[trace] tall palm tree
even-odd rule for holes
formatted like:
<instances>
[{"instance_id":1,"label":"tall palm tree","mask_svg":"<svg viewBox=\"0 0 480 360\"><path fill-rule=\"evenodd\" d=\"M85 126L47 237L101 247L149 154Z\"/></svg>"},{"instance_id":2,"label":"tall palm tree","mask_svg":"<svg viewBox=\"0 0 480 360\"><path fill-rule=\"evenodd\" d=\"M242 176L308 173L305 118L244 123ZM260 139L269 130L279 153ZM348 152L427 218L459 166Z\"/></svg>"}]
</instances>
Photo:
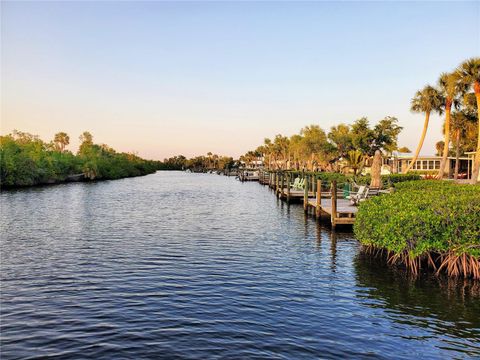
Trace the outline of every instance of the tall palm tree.
<instances>
[{"instance_id":1,"label":"tall palm tree","mask_svg":"<svg viewBox=\"0 0 480 360\"><path fill-rule=\"evenodd\" d=\"M269 138L265 138L264 141L265 155L268 160L268 169L272 169L272 155L273 157L272 148L273 146L271 141Z\"/></svg>"},{"instance_id":2,"label":"tall palm tree","mask_svg":"<svg viewBox=\"0 0 480 360\"><path fill-rule=\"evenodd\" d=\"M454 136L455 155L456 157L454 175L455 181L458 177L459 165L459 159L461 151L460 147L465 145L465 141L472 132L473 125L476 119L472 115L472 114L464 110L460 111L456 111L452 112L451 117L451 129Z\"/></svg>"},{"instance_id":3,"label":"tall palm tree","mask_svg":"<svg viewBox=\"0 0 480 360\"><path fill-rule=\"evenodd\" d=\"M443 112L442 107L445 102L442 96L438 90L431 86L427 85L421 91L417 91L411 102L411 111L419 113L425 113L424 125L421 137L416 150L414 156L412 160L405 171L405 173L411 170L412 166L416 161L422 148L428 127L430 115L432 111L437 111L440 116Z\"/></svg>"},{"instance_id":4,"label":"tall palm tree","mask_svg":"<svg viewBox=\"0 0 480 360\"><path fill-rule=\"evenodd\" d=\"M461 64L457 70L458 75L462 84L468 88L473 87L476 99L477 104L478 128L478 133L477 146L476 150L475 159L472 171L472 182L473 184L477 182L479 177L480 167L480 58L476 57L467 60Z\"/></svg>"},{"instance_id":5,"label":"tall palm tree","mask_svg":"<svg viewBox=\"0 0 480 360\"><path fill-rule=\"evenodd\" d=\"M440 164L440 168L438 174L438 178L442 179L444 175L447 162L448 155L450 142L450 130L451 108L454 102L461 93L461 88L459 80L460 78L458 72L454 72L452 73L442 73L439 79L438 83L440 92L445 99L445 125L444 146L442 154L442 159Z\"/></svg>"}]
</instances>

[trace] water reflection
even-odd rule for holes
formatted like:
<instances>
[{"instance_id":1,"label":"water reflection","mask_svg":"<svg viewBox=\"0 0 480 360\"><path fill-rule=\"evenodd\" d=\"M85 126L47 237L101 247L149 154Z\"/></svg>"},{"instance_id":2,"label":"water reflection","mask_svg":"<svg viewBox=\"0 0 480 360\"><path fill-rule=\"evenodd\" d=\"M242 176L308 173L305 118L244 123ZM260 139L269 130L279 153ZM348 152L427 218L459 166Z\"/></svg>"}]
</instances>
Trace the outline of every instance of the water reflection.
<instances>
[{"instance_id":1,"label":"water reflection","mask_svg":"<svg viewBox=\"0 0 480 360\"><path fill-rule=\"evenodd\" d=\"M359 289L357 293L358 298L364 300L364 304L372 308L378 308L387 310L390 318L397 324L413 326L427 329L437 336L449 336L453 338L467 339L471 341L468 352L472 355L480 355L480 282L469 279L450 279L443 276L437 277L431 274L423 274L416 278L411 277L402 269L387 267L382 259L373 259L360 252L355 258L354 265L356 276L356 282ZM454 347L459 345L451 339L449 344Z\"/></svg>"},{"instance_id":2,"label":"water reflection","mask_svg":"<svg viewBox=\"0 0 480 360\"><path fill-rule=\"evenodd\" d=\"M367 262L357 255L359 247L350 230L339 228L335 232L305 214L301 205L288 205L276 199L274 193L257 184L240 182L220 176L163 172L144 177L89 184L73 184L2 193L0 218L1 236L1 360L52 355L97 358L289 358L409 358L420 353L426 358L449 358L478 353L480 311L475 288L471 283L438 282L434 277L413 282L377 264Z\"/></svg>"}]
</instances>

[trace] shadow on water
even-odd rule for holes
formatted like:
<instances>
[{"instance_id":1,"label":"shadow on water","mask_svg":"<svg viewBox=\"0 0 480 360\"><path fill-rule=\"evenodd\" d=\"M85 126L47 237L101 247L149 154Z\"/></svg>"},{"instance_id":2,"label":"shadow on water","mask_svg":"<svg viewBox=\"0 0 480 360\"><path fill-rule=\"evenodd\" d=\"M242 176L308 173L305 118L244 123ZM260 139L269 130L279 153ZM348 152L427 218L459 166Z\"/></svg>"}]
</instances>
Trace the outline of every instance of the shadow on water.
<instances>
[{"instance_id":1,"label":"shadow on water","mask_svg":"<svg viewBox=\"0 0 480 360\"><path fill-rule=\"evenodd\" d=\"M402 269L388 267L381 259L373 259L360 252L354 259L357 286L363 290L358 292L358 297L367 300L366 304L371 307L384 309L393 311L395 315L391 318L399 324L416 326L428 328L438 334L447 334L453 336L480 341L480 282L469 279L455 279L443 277L438 277L432 274L423 274L416 278L412 278ZM475 353L480 356L480 346L478 346Z\"/></svg>"}]
</instances>

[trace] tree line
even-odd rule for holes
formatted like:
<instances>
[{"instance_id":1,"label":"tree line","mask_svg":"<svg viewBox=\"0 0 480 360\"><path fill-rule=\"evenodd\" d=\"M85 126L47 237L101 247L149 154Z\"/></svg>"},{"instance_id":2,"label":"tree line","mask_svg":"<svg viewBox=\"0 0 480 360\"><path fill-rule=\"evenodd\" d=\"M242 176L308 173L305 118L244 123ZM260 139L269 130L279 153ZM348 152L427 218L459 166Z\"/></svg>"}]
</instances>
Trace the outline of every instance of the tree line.
<instances>
[{"instance_id":1,"label":"tree line","mask_svg":"<svg viewBox=\"0 0 480 360\"><path fill-rule=\"evenodd\" d=\"M366 117L362 117L350 125L343 123L332 127L328 133L317 125L310 125L301 129L299 133L289 137L278 134L273 139L265 138L263 144L255 149L244 154L240 159L249 164L259 158L263 158L266 166L270 169L283 170L291 169L292 170L321 171L340 172L345 163L356 173L360 171L367 161L379 150L385 153L391 153L398 148L397 140L402 128L398 123L398 118L387 116L372 126Z\"/></svg>"},{"instance_id":2,"label":"tree line","mask_svg":"<svg viewBox=\"0 0 480 360\"><path fill-rule=\"evenodd\" d=\"M38 136L14 130L12 134L0 136L0 183L1 187L24 186L62 182L67 181L75 177L90 180L113 179L144 175L155 172L160 167L161 163L156 161L141 159L137 154L117 152L106 144L94 144L92 135L88 132L84 132L80 137L81 144L76 155L65 149L70 140L68 134L61 132L57 133L52 141L48 142L41 140Z\"/></svg>"},{"instance_id":3,"label":"tree line","mask_svg":"<svg viewBox=\"0 0 480 360\"><path fill-rule=\"evenodd\" d=\"M238 161L235 161L232 157L219 155L209 152L207 154L198 156L188 159L182 155L175 156L164 159L160 166L160 169L165 170L184 170L188 169L199 172L211 170L229 170L239 166Z\"/></svg>"},{"instance_id":4,"label":"tree line","mask_svg":"<svg viewBox=\"0 0 480 360\"><path fill-rule=\"evenodd\" d=\"M407 151L407 148L398 148L397 139L402 129L395 117L387 116L371 128L367 118L358 119L352 125L342 124L332 127L328 133L317 125L305 126L299 133L289 137L278 134L272 139L266 138L261 146L244 154L241 159L249 164L260 158L264 158L267 168L274 169L316 170L337 172L344 168L353 169L354 174L360 170L378 149L388 157L394 150ZM471 58L460 64L454 71L441 74L436 86L428 85L416 92L411 102L411 112L425 114L424 127L412 160L405 173L409 172L417 159L422 148L427 131L431 113L445 114L443 130L444 140L436 143L437 155L442 156L440 168L436 177L444 178L448 156L456 156L455 178L458 174L459 157L469 151L476 151L472 175L472 183L477 180L480 169L480 126L478 120L480 116L480 58Z\"/></svg>"}]
</instances>

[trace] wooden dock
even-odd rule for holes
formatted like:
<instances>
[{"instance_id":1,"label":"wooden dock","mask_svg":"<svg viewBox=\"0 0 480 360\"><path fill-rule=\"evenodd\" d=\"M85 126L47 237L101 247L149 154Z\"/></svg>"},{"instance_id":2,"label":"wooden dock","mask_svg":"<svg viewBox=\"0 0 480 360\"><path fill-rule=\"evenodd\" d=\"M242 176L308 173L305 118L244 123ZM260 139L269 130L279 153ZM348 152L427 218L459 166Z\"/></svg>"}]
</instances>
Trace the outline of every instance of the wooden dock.
<instances>
[{"instance_id":1,"label":"wooden dock","mask_svg":"<svg viewBox=\"0 0 480 360\"><path fill-rule=\"evenodd\" d=\"M358 207L354 205L348 199L338 198L344 194L337 191L337 182L332 180L330 191L326 193L321 191L321 181L317 179L316 193L314 199L309 196L304 198L304 209L307 214L311 209L317 219L321 219L323 214L329 216L332 227L342 224L346 224L350 225L354 224L357 212L358 212Z\"/></svg>"},{"instance_id":2,"label":"wooden dock","mask_svg":"<svg viewBox=\"0 0 480 360\"><path fill-rule=\"evenodd\" d=\"M343 199L337 199L337 204L336 211L334 211L335 207L336 206L332 205L331 198L323 198L318 209L317 208L317 201L315 198L308 200L307 210L312 209L314 213L316 218L321 218L322 215L326 215L330 217L330 219L332 226L336 226L338 224L354 224L355 220L356 213L358 212L358 207L351 205L349 200ZM333 216L333 212L337 213Z\"/></svg>"},{"instance_id":3,"label":"wooden dock","mask_svg":"<svg viewBox=\"0 0 480 360\"><path fill-rule=\"evenodd\" d=\"M278 197L288 203L298 202L303 203L304 209L306 213L313 213L318 220L329 218L331 223L332 227L342 224L354 224L358 208L357 206L351 204L350 200L343 198L343 191L338 191L336 181L332 181L329 188L322 189L322 181L316 178L312 175L305 174L303 177L305 181L305 185L303 190L293 189L292 185L294 178L293 174L286 172L270 172L269 177L269 186L273 189Z\"/></svg>"},{"instance_id":4,"label":"wooden dock","mask_svg":"<svg viewBox=\"0 0 480 360\"><path fill-rule=\"evenodd\" d=\"M259 183L263 185L269 185L270 183L271 176L271 172L263 170L260 170L259 173Z\"/></svg>"}]
</instances>

